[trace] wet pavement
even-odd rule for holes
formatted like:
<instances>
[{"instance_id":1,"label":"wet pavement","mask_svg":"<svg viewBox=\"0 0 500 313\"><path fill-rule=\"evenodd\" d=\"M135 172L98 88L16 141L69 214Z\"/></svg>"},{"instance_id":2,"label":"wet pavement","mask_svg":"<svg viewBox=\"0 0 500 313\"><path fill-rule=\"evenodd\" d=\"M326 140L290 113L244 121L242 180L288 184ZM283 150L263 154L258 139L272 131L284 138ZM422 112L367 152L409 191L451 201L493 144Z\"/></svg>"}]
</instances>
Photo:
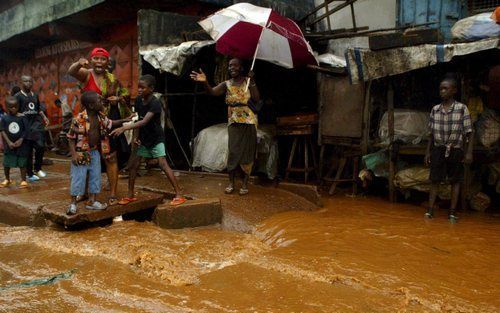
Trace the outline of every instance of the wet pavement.
<instances>
[{"instance_id":1,"label":"wet pavement","mask_svg":"<svg viewBox=\"0 0 500 313\"><path fill-rule=\"evenodd\" d=\"M250 232L256 223L276 213L292 210L316 210L317 206L304 198L282 189L270 186L250 185L250 194L240 197L237 192L229 195L224 194L224 190L227 185L227 179L225 175L215 175L196 173L177 172L179 183L185 196L189 199L220 198L224 213L222 221L224 228L229 228L240 231ZM47 207L61 215L66 205L70 201L69 192L69 158L54 158L54 164L43 168L49 173L47 177L39 181L31 183L28 189L20 189L16 187L0 189L1 203L6 203L3 207L10 205L17 205L21 208L14 210L7 210L0 208L0 223L12 225L38 225L42 224L36 216L43 207ZM142 171L143 175L136 180L136 188L138 192L150 191L160 193L166 193L166 198L173 197L173 190L165 175L155 169L148 171ZM127 189L127 179L119 179L118 196L125 196ZM19 182L19 175L15 170L12 177ZM105 189L101 200L105 200ZM103 185L106 181L105 174L103 176Z\"/></svg>"}]
</instances>

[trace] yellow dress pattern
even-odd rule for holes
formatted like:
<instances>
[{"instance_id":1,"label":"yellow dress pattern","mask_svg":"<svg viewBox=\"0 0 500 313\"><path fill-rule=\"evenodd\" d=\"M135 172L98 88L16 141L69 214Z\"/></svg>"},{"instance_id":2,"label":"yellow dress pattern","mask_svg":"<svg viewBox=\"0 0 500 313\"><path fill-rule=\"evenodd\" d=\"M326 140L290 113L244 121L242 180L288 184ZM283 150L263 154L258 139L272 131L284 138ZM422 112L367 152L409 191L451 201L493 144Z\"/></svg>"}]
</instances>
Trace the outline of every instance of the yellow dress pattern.
<instances>
[{"instance_id":1,"label":"yellow dress pattern","mask_svg":"<svg viewBox=\"0 0 500 313\"><path fill-rule=\"evenodd\" d=\"M249 124L257 125L258 122L257 117L248 105L251 98L250 90L245 90L246 85L246 81L239 85L232 84L230 80L226 81L226 87L227 87L225 100L228 107L228 124L236 123Z\"/></svg>"}]
</instances>

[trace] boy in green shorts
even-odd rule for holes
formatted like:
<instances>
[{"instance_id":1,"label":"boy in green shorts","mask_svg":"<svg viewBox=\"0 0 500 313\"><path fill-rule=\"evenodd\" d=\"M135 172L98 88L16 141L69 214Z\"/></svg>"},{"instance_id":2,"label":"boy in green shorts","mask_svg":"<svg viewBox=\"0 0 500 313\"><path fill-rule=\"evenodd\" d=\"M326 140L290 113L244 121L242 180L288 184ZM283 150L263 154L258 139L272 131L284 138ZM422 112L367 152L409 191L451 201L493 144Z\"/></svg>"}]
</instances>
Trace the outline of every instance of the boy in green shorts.
<instances>
[{"instance_id":1,"label":"boy in green shorts","mask_svg":"<svg viewBox=\"0 0 500 313\"><path fill-rule=\"evenodd\" d=\"M28 186L26 179L28 151L28 146L24 139L25 139L29 128L27 119L23 114L19 113L19 103L15 97L10 96L6 99L7 115L3 116L0 122L0 130L4 143L4 157L3 161L5 176L5 180L0 184L0 188L4 188L13 185L14 183L10 178L10 168L20 168L21 174L21 182L18 188L27 188Z\"/></svg>"},{"instance_id":2,"label":"boy in green shorts","mask_svg":"<svg viewBox=\"0 0 500 313\"><path fill-rule=\"evenodd\" d=\"M134 129L138 129L139 133L137 142L139 145L137 152L137 157L134 157L130 163L130 171L128 191L128 196L120 200L119 204L127 204L137 200L134 195L135 180L140 163L143 158L150 158L157 159L160 167L167 176L175 191L176 195L174 199L169 203L172 205L178 205L183 203L187 200L181 196L181 192L175 177L165 158L166 154L164 140L164 133L161 124L161 112L162 108L161 103L153 94L155 83L155 78L151 75L144 75L139 79L138 86L138 96L135 102L135 110L140 120L132 124L125 125L112 131L111 136L118 136L127 130Z\"/></svg>"}]
</instances>

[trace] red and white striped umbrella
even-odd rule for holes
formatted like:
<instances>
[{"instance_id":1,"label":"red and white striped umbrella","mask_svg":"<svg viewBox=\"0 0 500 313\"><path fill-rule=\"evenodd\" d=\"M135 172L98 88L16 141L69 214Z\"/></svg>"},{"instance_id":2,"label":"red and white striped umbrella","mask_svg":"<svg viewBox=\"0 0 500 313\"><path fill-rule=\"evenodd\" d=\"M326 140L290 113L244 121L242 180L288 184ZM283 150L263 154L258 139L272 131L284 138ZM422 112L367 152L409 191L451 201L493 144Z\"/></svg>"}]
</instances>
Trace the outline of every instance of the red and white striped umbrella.
<instances>
[{"instance_id":1,"label":"red and white striped umbrella","mask_svg":"<svg viewBox=\"0 0 500 313\"><path fill-rule=\"evenodd\" d=\"M287 68L291 68L311 64L317 65L312 49L304 37L301 30L295 22L278 14L269 8L265 8L246 3L239 3L221 10L201 21L199 23L216 42L216 50L222 54L245 59L258 58Z\"/></svg>"}]
</instances>

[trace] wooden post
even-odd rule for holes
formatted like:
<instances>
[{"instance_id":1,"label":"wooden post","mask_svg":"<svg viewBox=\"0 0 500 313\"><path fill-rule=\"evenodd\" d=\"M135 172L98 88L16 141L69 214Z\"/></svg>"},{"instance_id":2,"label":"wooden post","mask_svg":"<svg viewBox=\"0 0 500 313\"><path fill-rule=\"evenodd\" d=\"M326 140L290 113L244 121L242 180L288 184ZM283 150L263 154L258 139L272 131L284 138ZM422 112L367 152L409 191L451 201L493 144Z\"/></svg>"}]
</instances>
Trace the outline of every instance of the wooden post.
<instances>
[{"instance_id":1,"label":"wooden post","mask_svg":"<svg viewBox=\"0 0 500 313\"><path fill-rule=\"evenodd\" d=\"M390 202L395 202L395 189L394 185L395 165L395 161L393 157L393 153L394 149L393 145L394 139L394 92L392 82L389 82L387 93L388 119L389 144L389 175L388 179L389 183L389 198Z\"/></svg>"},{"instance_id":2,"label":"wooden post","mask_svg":"<svg viewBox=\"0 0 500 313\"><path fill-rule=\"evenodd\" d=\"M361 154L363 155L367 154L368 150L369 135L370 127L370 121L371 99L371 90L372 80L371 80L366 84L365 85L365 100L363 112L362 132L361 147Z\"/></svg>"}]
</instances>

